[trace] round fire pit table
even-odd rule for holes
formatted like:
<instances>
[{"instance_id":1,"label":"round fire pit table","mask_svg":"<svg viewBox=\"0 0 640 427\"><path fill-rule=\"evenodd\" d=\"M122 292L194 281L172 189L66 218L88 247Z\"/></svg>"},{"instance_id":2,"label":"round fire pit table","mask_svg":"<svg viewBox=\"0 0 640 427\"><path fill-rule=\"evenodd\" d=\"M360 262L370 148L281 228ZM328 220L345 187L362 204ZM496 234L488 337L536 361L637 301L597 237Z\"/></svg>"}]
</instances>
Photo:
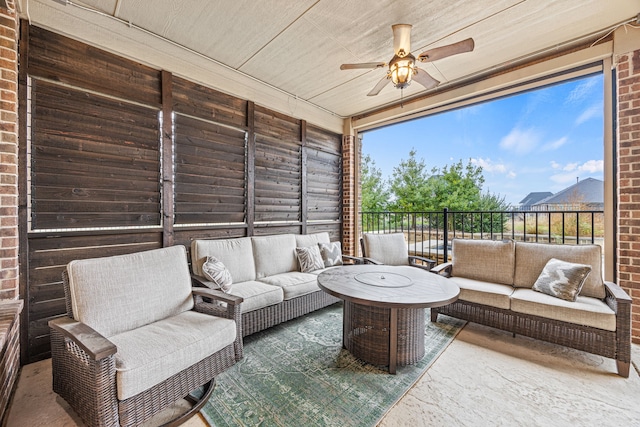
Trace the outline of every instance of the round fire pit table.
<instances>
[{"instance_id":1,"label":"round fire pit table","mask_svg":"<svg viewBox=\"0 0 640 427\"><path fill-rule=\"evenodd\" d=\"M415 267L405 266L392 266L367 264L336 267L322 272L318 277L319 287L328 293L344 301L343 332L343 346L359 359L376 366L388 366L389 373L395 374L397 365L403 366L415 363L424 357L425 313L424 308L442 306L456 301L460 291L457 285L443 277Z\"/></svg>"}]
</instances>

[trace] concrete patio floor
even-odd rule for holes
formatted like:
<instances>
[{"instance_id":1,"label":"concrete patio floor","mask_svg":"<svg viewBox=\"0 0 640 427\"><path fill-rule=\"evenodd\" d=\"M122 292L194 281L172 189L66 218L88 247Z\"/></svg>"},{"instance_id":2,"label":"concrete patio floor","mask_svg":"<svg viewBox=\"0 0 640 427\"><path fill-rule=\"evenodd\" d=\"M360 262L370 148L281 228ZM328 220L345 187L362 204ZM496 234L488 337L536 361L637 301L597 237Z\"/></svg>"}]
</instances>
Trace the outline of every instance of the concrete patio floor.
<instances>
[{"instance_id":1,"label":"concrete patio floor","mask_svg":"<svg viewBox=\"0 0 640 427\"><path fill-rule=\"evenodd\" d=\"M407 426L569 426L640 426L640 346L634 344L632 350L633 365L628 380L616 375L616 365L613 360L519 336L515 338L505 332L475 324L467 324L454 341L398 403L388 412L379 425L384 427ZM71 427L84 425L66 403L51 391L51 368L50 359L25 366L22 370L17 388L6 422L7 427L47 426L54 427ZM187 427L206 426L206 422L198 415L182 425Z\"/></svg>"}]
</instances>

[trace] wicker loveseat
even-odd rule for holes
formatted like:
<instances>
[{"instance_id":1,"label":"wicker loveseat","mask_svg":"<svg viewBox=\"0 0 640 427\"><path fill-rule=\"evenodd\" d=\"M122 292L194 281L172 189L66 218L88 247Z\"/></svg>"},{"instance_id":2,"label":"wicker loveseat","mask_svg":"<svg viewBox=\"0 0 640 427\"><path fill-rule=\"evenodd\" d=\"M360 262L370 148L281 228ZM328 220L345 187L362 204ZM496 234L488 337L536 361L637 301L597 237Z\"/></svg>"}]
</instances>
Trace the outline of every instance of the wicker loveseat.
<instances>
[{"instance_id":1,"label":"wicker loveseat","mask_svg":"<svg viewBox=\"0 0 640 427\"><path fill-rule=\"evenodd\" d=\"M596 245L561 245L504 241L454 239L452 246L452 261L435 267L432 271L450 277L461 289L459 299L451 305L431 309L432 321L436 321L439 313L490 326L522 335L570 347L615 359L619 376L629 376L631 344L630 337L630 322L631 298L615 283L603 281L601 247ZM570 301L533 290L533 286L548 262L552 258L572 263L591 265L591 270L576 300Z\"/></svg>"},{"instance_id":2,"label":"wicker loveseat","mask_svg":"<svg viewBox=\"0 0 640 427\"><path fill-rule=\"evenodd\" d=\"M232 282L230 294L244 298L241 305L242 319L242 336L246 336L327 306L340 300L319 289L316 276L325 269L319 269L309 273L301 272L296 253L296 249L330 242L329 233L322 233L303 235L286 234L214 240L194 240L191 244L191 258L194 283L214 289L218 286L206 278L203 272L203 265L210 255L221 261L231 274ZM341 256L351 262L361 262L358 258Z\"/></svg>"}]
</instances>

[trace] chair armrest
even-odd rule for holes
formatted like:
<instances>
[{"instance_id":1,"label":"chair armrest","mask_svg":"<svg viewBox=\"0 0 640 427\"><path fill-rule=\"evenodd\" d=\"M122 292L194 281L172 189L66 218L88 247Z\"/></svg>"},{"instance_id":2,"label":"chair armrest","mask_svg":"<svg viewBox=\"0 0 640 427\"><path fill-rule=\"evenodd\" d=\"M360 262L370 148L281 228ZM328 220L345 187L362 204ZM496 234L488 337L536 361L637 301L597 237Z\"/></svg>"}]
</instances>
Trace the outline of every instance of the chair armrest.
<instances>
[{"instance_id":1,"label":"chair armrest","mask_svg":"<svg viewBox=\"0 0 640 427\"><path fill-rule=\"evenodd\" d=\"M62 317L48 321L49 327L55 330L61 334L66 338L72 341L79 347L93 360L99 360L111 356L117 352L117 348L112 342L87 325L67 317Z\"/></svg>"},{"instance_id":2,"label":"chair armrest","mask_svg":"<svg viewBox=\"0 0 640 427\"><path fill-rule=\"evenodd\" d=\"M611 282L604 281L604 284L607 295L614 297L617 301L621 302L625 302L631 303L632 299L618 284Z\"/></svg>"},{"instance_id":3,"label":"chair armrest","mask_svg":"<svg viewBox=\"0 0 640 427\"><path fill-rule=\"evenodd\" d=\"M616 313L616 317L621 319L624 318L625 322L627 317L630 319L632 298L618 285L612 282L605 281L604 283L606 295L604 302Z\"/></svg>"},{"instance_id":4,"label":"chair armrest","mask_svg":"<svg viewBox=\"0 0 640 427\"><path fill-rule=\"evenodd\" d=\"M383 263L378 261L371 258L365 257L363 257L364 264L385 265Z\"/></svg>"},{"instance_id":5,"label":"chair armrest","mask_svg":"<svg viewBox=\"0 0 640 427\"><path fill-rule=\"evenodd\" d=\"M451 277L452 267L452 262L447 262L436 266L431 269L431 272L447 277Z\"/></svg>"},{"instance_id":6,"label":"chair armrest","mask_svg":"<svg viewBox=\"0 0 640 427\"><path fill-rule=\"evenodd\" d=\"M416 256L409 256L409 264L416 267L432 269L436 265L436 261L424 257ZM420 261L425 264L417 264L416 261Z\"/></svg>"},{"instance_id":7,"label":"chair armrest","mask_svg":"<svg viewBox=\"0 0 640 427\"><path fill-rule=\"evenodd\" d=\"M233 305L238 305L243 302L243 298L239 296L234 295L225 293L221 291L213 289L201 287L193 287L192 290L193 295L209 298L227 303Z\"/></svg>"},{"instance_id":8,"label":"chair armrest","mask_svg":"<svg viewBox=\"0 0 640 427\"><path fill-rule=\"evenodd\" d=\"M342 257L343 261L351 261L355 264L364 264L365 262L363 258L362 257L358 257L346 255L343 254Z\"/></svg>"}]
</instances>

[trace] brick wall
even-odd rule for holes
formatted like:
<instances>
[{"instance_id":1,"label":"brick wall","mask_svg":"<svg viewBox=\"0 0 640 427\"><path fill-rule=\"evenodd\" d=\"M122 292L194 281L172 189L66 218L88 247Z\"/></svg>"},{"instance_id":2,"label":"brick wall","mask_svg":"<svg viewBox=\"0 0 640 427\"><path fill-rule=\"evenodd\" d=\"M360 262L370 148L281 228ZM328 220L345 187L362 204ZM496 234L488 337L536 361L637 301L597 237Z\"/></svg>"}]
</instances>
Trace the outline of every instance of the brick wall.
<instances>
[{"instance_id":1,"label":"brick wall","mask_svg":"<svg viewBox=\"0 0 640 427\"><path fill-rule=\"evenodd\" d=\"M356 147L354 135L345 135L343 138L343 145L342 149L343 157L343 193L342 238L343 252L348 255L357 256L357 243L358 237L355 233L356 227L358 204L356 198L357 193L356 188L358 184L356 174L357 169L355 163L359 157L355 152Z\"/></svg>"},{"instance_id":2,"label":"brick wall","mask_svg":"<svg viewBox=\"0 0 640 427\"><path fill-rule=\"evenodd\" d=\"M633 299L632 314L632 338L634 343L640 343L640 50L617 57L617 105L618 127L617 131L618 139L618 186L619 196L618 219L619 246L618 253L618 281L621 287L627 291Z\"/></svg>"},{"instance_id":3,"label":"brick wall","mask_svg":"<svg viewBox=\"0 0 640 427\"><path fill-rule=\"evenodd\" d=\"M0 262L1 266L0 275L0 299L14 299L18 297L18 190L17 185L18 161L17 84L18 80L17 71L18 67L17 48L18 22L13 1L8 1L10 10L0 7Z\"/></svg>"}]
</instances>

